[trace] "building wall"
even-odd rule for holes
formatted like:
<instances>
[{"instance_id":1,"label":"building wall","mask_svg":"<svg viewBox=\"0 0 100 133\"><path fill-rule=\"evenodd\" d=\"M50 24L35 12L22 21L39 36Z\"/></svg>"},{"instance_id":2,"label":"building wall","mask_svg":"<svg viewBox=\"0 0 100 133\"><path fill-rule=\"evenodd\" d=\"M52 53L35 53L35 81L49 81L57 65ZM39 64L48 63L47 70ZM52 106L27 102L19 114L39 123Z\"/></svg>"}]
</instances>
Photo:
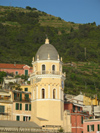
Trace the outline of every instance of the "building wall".
<instances>
[{"instance_id":1,"label":"building wall","mask_svg":"<svg viewBox=\"0 0 100 133\"><path fill-rule=\"evenodd\" d=\"M0 120L12 120L12 110L13 104L11 103L3 102L1 103L0 101L0 106L4 106L5 110L4 109L4 114L0 114Z\"/></svg>"},{"instance_id":2,"label":"building wall","mask_svg":"<svg viewBox=\"0 0 100 133\"><path fill-rule=\"evenodd\" d=\"M52 71L52 65L55 65L55 71L59 71L61 69L62 72L62 64L57 61L51 61L51 62L48 60L44 61L39 61L41 62L38 61L33 64L33 72L37 71L41 71L42 69L42 65L45 64L46 66L46 71ZM60 67L61 67L61 68L60 69Z\"/></svg>"},{"instance_id":3,"label":"building wall","mask_svg":"<svg viewBox=\"0 0 100 133\"><path fill-rule=\"evenodd\" d=\"M84 105L87 105L85 106L90 105L98 105L98 101L96 96L94 99L89 98L91 97L84 96L83 101Z\"/></svg>"},{"instance_id":4,"label":"building wall","mask_svg":"<svg viewBox=\"0 0 100 133\"><path fill-rule=\"evenodd\" d=\"M68 110L64 110L64 117L63 115L64 119L63 120L63 124L64 132L71 132L71 118L70 111Z\"/></svg>"},{"instance_id":5,"label":"building wall","mask_svg":"<svg viewBox=\"0 0 100 133\"><path fill-rule=\"evenodd\" d=\"M20 116L20 120L18 121L23 121L23 116L26 116L31 117L31 111L29 111L29 104L32 104L29 102L24 103L26 102L22 103L24 102L13 102L13 120L16 121L16 117L19 116ZM16 103L19 103L19 109L17 111L16 108ZM28 110L25 110L25 104L28 104ZM22 109L20 111L20 104L22 104Z\"/></svg>"},{"instance_id":6,"label":"building wall","mask_svg":"<svg viewBox=\"0 0 100 133\"><path fill-rule=\"evenodd\" d=\"M64 78L62 76L62 65L60 61L55 61L48 60L44 61L37 61L33 63L33 73L31 75L32 96L32 120L37 120L34 122L39 123L39 120L41 120L40 123L41 126L51 125L52 126L63 126L63 116L64 108L63 97L63 93L62 80L64 84ZM43 87L45 90L45 96L46 97L42 98L42 91ZM42 65L44 65L45 63L45 73L42 73ZM52 71L52 65L55 65L55 69L54 74ZM56 90L55 93L55 98L53 98L53 92L54 88ZM38 121L37 119L38 117Z\"/></svg>"},{"instance_id":7,"label":"building wall","mask_svg":"<svg viewBox=\"0 0 100 133\"><path fill-rule=\"evenodd\" d=\"M10 73L14 73L16 76L16 71L17 71L19 75L23 75L21 74L25 75L25 70L29 70L28 71L29 76L32 72L32 68L31 70L28 66L26 66L22 69L19 69L15 68L17 69L12 68L6 69L8 68L0 68L0 71L2 71Z\"/></svg>"},{"instance_id":8,"label":"building wall","mask_svg":"<svg viewBox=\"0 0 100 133\"><path fill-rule=\"evenodd\" d=\"M21 87L23 92L24 90L25 92L25 88L28 88L28 92L31 92L31 85L21 85L20 89Z\"/></svg>"},{"instance_id":9,"label":"building wall","mask_svg":"<svg viewBox=\"0 0 100 133\"><path fill-rule=\"evenodd\" d=\"M86 133L90 133L88 132L95 133L97 133L98 130L100 133L100 120L92 119L94 120L85 120L83 126L83 132ZM94 131L91 129L91 125L94 125ZM88 124L89 126L89 132L88 130ZM98 124L99 126L99 131L98 128Z\"/></svg>"},{"instance_id":10,"label":"building wall","mask_svg":"<svg viewBox=\"0 0 100 133\"><path fill-rule=\"evenodd\" d=\"M64 106L64 110L69 110L70 111L71 119L71 131L74 133L81 133L83 130L83 119L89 115L87 115L82 113L82 107L80 107L80 111L79 112L78 107L80 106L74 105L75 109L73 109L73 103L72 103L68 102L70 103L65 103Z\"/></svg>"}]
</instances>

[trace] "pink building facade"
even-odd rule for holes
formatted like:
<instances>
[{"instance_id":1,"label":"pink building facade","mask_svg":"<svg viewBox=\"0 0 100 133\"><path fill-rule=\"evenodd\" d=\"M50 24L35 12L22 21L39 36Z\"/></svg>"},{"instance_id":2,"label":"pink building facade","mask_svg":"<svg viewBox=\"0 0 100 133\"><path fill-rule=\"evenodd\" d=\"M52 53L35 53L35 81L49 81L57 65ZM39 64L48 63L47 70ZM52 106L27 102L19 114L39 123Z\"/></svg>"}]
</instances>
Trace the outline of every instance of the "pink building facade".
<instances>
[{"instance_id":1,"label":"pink building facade","mask_svg":"<svg viewBox=\"0 0 100 133\"><path fill-rule=\"evenodd\" d=\"M83 121L84 119L89 117L89 116L88 112L83 112L82 106L78 104L70 103L72 102L66 102L68 103L64 103L64 110L69 110L70 111L71 119L71 129L72 133L83 133Z\"/></svg>"},{"instance_id":2,"label":"pink building facade","mask_svg":"<svg viewBox=\"0 0 100 133\"><path fill-rule=\"evenodd\" d=\"M32 67L29 66L24 64L10 64L0 63L0 71L3 71L9 73L13 73L15 75L30 75L32 72Z\"/></svg>"},{"instance_id":3,"label":"pink building facade","mask_svg":"<svg viewBox=\"0 0 100 133\"><path fill-rule=\"evenodd\" d=\"M100 133L100 119L87 119L89 120L84 120L83 128L83 132L86 133Z\"/></svg>"}]
</instances>

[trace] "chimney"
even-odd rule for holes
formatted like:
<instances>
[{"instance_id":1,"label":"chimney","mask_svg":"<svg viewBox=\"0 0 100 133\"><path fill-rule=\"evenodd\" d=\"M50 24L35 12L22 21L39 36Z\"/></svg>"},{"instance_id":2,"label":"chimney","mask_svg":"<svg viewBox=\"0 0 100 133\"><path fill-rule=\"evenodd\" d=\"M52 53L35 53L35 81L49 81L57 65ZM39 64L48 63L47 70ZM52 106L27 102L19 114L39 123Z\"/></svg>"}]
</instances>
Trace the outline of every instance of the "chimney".
<instances>
[{"instance_id":1,"label":"chimney","mask_svg":"<svg viewBox=\"0 0 100 133\"><path fill-rule=\"evenodd\" d=\"M16 62L14 62L14 66L16 66Z\"/></svg>"}]
</instances>

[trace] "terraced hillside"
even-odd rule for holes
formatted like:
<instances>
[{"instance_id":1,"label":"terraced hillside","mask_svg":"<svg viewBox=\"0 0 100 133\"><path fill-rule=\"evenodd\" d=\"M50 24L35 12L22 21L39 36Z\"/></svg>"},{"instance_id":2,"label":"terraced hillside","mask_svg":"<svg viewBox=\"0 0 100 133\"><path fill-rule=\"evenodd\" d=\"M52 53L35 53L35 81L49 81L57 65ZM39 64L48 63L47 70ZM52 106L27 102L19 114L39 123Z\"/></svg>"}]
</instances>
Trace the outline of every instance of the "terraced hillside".
<instances>
[{"instance_id":1,"label":"terraced hillside","mask_svg":"<svg viewBox=\"0 0 100 133\"><path fill-rule=\"evenodd\" d=\"M95 22L86 24L76 24L73 22L67 22L63 20L59 17L53 16L44 12L40 11L35 8L33 8L27 7L26 9L22 8L14 7L10 7L0 6L0 63L14 63L14 62L18 63L31 65L31 63L33 56L35 56L36 52L41 45L43 44L47 34L51 44L56 48L59 54L63 59L64 64L64 70L66 73L65 88L65 92L68 93L75 94L79 94L80 92L85 93L89 96L92 96L97 93L98 94L98 98L100 98L100 92L99 94L100 86L100 82L99 84L100 78L100 25L97 26ZM69 63L72 62L71 64Z\"/></svg>"},{"instance_id":2,"label":"terraced hillside","mask_svg":"<svg viewBox=\"0 0 100 133\"><path fill-rule=\"evenodd\" d=\"M73 62L72 63L68 63L64 64L64 71L66 71L66 75L65 88L65 93L76 94L80 94L80 92L81 92L86 95L91 97L95 97L94 96L96 93L98 97L100 100L100 90L99 92L100 88L100 67L97 63L91 62L76 62L78 63Z\"/></svg>"}]
</instances>

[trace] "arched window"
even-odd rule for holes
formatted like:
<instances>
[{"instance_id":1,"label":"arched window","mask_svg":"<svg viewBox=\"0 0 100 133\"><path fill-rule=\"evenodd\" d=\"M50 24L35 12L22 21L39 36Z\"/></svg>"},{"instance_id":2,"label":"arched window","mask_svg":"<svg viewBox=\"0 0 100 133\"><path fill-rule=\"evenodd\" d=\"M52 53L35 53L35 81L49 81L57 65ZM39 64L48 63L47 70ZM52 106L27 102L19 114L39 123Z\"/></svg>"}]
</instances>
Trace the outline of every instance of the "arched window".
<instances>
[{"instance_id":1,"label":"arched window","mask_svg":"<svg viewBox=\"0 0 100 133\"><path fill-rule=\"evenodd\" d=\"M57 98L56 97L56 89L53 89L53 99Z\"/></svg>"},{"instance_id":2,"label":"arched window","mask_svg":"<svg viewBox=\"0 0 100 133\"><path fill-rule=\"evenodd\" d=\"M54 75L55 71L55 65L52 65L52 72Z\"/></svg>"},{"instance_id":3,"label":"arched window","mask_svg":"<svg viewBox=\"0 0 100 133\"><path fill-rule=\"evenodd\" d=\"M42 99L46 98L45 97L45 89L43 87L42 92Z\"/></svg>"},{"instance_id":4,"label":"arched window","mask_svg":"<svg viewBox=\"0 0 100 133\"><path fill-rule=\"evenodd\" d=\"M55 65L52 65L52 71L55 71Z\"/></svg>"},{"instance_id":5,"label":"arched window","mask_svg":"<svg viewBox=\"0 0 100 133\"><path fill-rule=\"evenodd\" d=\"M45 74L45 65L43 63L42 68L42 74Z\"/></svg>"}]
</instances>

